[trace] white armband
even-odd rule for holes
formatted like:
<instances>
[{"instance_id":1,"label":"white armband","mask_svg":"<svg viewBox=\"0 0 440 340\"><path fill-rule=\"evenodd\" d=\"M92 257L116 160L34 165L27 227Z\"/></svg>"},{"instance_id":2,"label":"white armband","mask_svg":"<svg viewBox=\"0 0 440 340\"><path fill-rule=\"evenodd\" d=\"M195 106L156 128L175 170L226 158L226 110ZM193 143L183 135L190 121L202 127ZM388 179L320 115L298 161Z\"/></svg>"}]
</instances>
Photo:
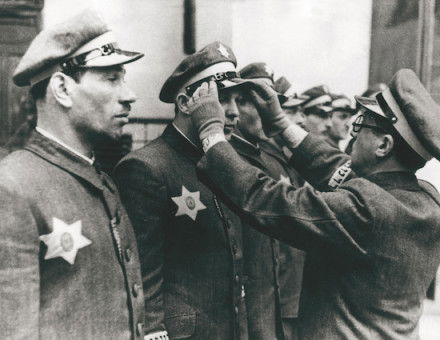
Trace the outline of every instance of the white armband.
<instances>
[{"instance_id":1,"label":"white armband","mask_svg":"<svg viewBox=\"0 0 440 340\"><path fill-rule=\"evenodd\" d=\"M203 150L205 153L213 146L219 142L226 141L224 134L220 133L216 133L211 135L210 135L202 140L202 144Z\"/></svg>"},{"instance_id":2,"label":"white armband","mask_svg":"<svg viewBox=\"0 0 440 340\"><path fill-rule=\"evenodd\" d=\"M309 133L299 126L295 124L290 124L281 134L281 135L285 143L285 146L289 148L289 149L293 149L299 146Z\"/></svg>"},{"instance_id":3,"label":"white armband","mask_svg":"<svg viewBox=\"0 0 440 340\"><path fill-rule=\"evenodd\" d=\"M160 332L155 332L144 336L144 340L169 340L169 338L167 332L168 331L158 331Z\"/></svg>"}]
</instances>

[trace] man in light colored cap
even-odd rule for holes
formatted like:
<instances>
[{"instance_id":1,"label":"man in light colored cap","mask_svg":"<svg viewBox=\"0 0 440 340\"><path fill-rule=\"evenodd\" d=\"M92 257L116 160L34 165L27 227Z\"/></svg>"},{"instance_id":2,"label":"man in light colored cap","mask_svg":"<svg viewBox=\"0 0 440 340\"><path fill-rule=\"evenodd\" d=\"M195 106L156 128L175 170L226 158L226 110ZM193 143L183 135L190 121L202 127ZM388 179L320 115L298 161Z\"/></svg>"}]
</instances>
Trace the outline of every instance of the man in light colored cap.
<instances>
[{"instance_id":1,"label":"man in light colored cap","mask_svg":"<svg viewBox=\"0 0 440 340\"><path fill-rule=\"evenodd\" d=\"M293 330L298 310L304 260L304 253L294 248L279 242L246 226L243 230L244 268L247 277L246 287L246 305L248 314L250 339L258 340L291 338L282 328ZM263 131L261 119L249 93L248 88L243 86L240 90L240 95L237 105L240 119L236 133L232 135L230 142L239 155L249 163L259 168L275 179L298 185L304 183L295 170L288 166L287 161L282 151L273 140L266 137ZM266 63L253 63L244 67L240 72L242 79L258 79L267 82L270 87L274 86L273 73Z\"/></svg>"},{"instance_id":2,"label":"man in light colored cap","mask_svg":"<svg viewBox=\"0 0 440 340\"><path fill-rule=\"evenodd\" d=\"M364 111L353 125L355 136L351 158L295 125L291 124L275 100L277 94L265 84L254 82L254 99L257 104L266 130L270 136L280 134L292 151L297 168L309 183L316 187L323 187L323 181L327 182L326 192L320 192L309 186L298 188L273 180L262 172L242 161L222 136L222 115L215 104L216 90L211 84L205 83L195 92L189 103L191 116L201 135L205 136L204 147L205 155L199 163L199 169L218 193L227 197L232 207L241 211L251 222L251 226L271 236L308 251L305 268L303 289L299 314L299 335L301 339L418 339L418 324L426 291L437 270L440 260L440 195L428 182L417 180L415 172L433 157L440 158L440 108L433 100L413 71L404 69L397 72L386 89L372 98L357 98ZM331 191L335 167L351 161L353 170L337 176L339 187Z\"/></svg>"},{"instance_id":3,"label":"man in light colored cap","mask_svg":"<svg viewBox=\"0 0 440 340\"><path fill-rule=\"evenodd\" d=\"M135 237L128 217L119 199L116 187L110 179L94 167L93 150L97 141L104 137L118 138L136 97L124 82L125 71L123 65L140 58L143 54L120 50L105 22L92 10L86 10L69 20L40 32L31 44L16 69L13 78L17 86L29 85L37 107L38 123L25 148L12 153L0 162L0 230L2 235L0 243L0 296L1 300L0 327L3 338L26 339L93 339L98 338L143 339L144 307L141 275Z\"/></svg>"},{"instance_id":4,"label":"man in light colored cap","mask_svg":"<svg viewBox=\"0 0 440 340\"><path fill-rule=\"evenodd\" d=\"M213 42L183 60L165 82L160 92L160 99L166 103L174 104L175 118L160 137L141 149L133 152L124 158L115 169L115 177L121 193L121 198L134 225L140 253L145 297L147 333L165 327L171 339L205 340L210 339L248 339L243 266L242 227L240 218L227 207L224 202L202 183L196 171L196 164L203 154L201 142L188 110L188 100L201 83L213 79L219 90L220 102L216 99L225 121L223 132L229 139L236 127L238 116L236 97L240 94L235 90L241 86L231 80L238 78L236 70L236 59L231 48L220 42Z\"/></svg>"},{"instance_id":5,"label":"man in light colored cap","mask_svg":"<svg viewBox=\"0 0 440 340\"><path fill-rule=\"evenodd\" d=\"M339 95L331 94L332 99L331 104L332 111L330 112L331 122L331 126L328 131L328 135L325 140L331 145L337 148L341 148L339 143L344 140L348 137L350 129L350 121L352 117L356 112L356 111L352 106L350 99L344 95Z\"/></svg>"},{"instance_id":6,"label":"man in light colored cap","mask_svg":"<svg viewBox=\"0 0 440 340\"><path fill-rule=\"evenodd\" d=\"M328 132L332 125L330 113L332 111L331 104L332 99L330 94L329 89L326 85L321 85L310 88L301 95L309 97L301 104L306 117L305 124L305 129L311 133L322 138L326 138L328 136Z\"/></svg>"}]
</instances>

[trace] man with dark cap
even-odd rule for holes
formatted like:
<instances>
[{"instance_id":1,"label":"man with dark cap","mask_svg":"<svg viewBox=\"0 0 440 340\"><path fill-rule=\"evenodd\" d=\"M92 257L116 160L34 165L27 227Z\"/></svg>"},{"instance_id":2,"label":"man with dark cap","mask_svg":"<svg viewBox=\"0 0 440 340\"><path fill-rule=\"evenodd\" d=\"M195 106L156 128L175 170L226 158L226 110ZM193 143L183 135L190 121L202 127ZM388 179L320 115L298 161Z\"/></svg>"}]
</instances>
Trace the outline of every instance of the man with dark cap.
<instances>
[{"instance_id":1,"label":"man with dark cap","mask_svg":"<svg viewBox=\"0 0 440 340\"><path fill-rule=\"evenodd\" d=\"M332 99L328 87L324 85L316 86L304 92L302 95L306 96L309 98L301 104L306 117L305 124L305 129L312 134L324 138L328 137L329 130L332 126L330 113L332 109L331 104Z\"/></svg>"},{"instance_id":2,"label":"man with dark cap","mask_svg":"<svg viewBox=\"0 0 440 340\"><path fill-rule=\"evenodd\" d=\"M285 244L276 241L246 226L243 230L244 269L248 279L246 285L246 302L249 324L249 337L256 340L292 338L294 331L294 325L298 310L304 260L304 253ZM276 145L274 141L270 141L264 134L258 112L250 97L247 87L241 87L239 100L237 105L240 116L237 132L230 140L231 144L240 156L251 164L261 169L276 180L280 180L300 186L304 183L295 170L288 166L287 162L281 150ZM243 68L240 72L242 79L258 79L268 82L269 86L274 86L273 73L266 63L252 63Z\"/></svg>"},{"instance_id":3,"label":"man with dark cap","mask_svg":"<svg viewBox=\"0 0 440 340\"><path fill-rule=\"evenodd\" d=\"M418 339L418 324L426 291L440 264L440 194L428 183L417 179L414 173L433 157L440 158L440 109L423 86L413 71L405 69L396 73L387 89L372 98L356 98L364 109L353 126L356 137L351 155L352 167L359 177L351 172L335 191L319 192L307 186L298 189L287 184L275 181L259 170L242 161L229 144L222 139L222 114L216 96L215 83L203 84L194 94L189 103L192 118L202 136L205 154L198 166L216 190L230 199L230 204L248 218L256 229L308 251L300 309L299 336L304 339ZM265 84L254 81L253 98L259 109L267 135L281 134L298 162L297 167L312 185L332 176L334 168L350 157L288 121L275 99L276 93Z\"/></svg>"},{"instance_id":4,"label":"man with dark cap","mask_svg":"<svg viewBox=\"0 0 440 340\"><path fill-rule=\"evenodd\" d=\"M26 339L94 339L99 338L144 339L144 307L140 266L132 227L119 199L116 187L110 179L93 167L93 147L102 136L120 137L135 96L124 80L125 69L123 65L141 58L142 54L119 49L109 28L93 10L86 10L71 19L42 31L34 39L15 70L13 80L17 86L30 86L37 107L38 123L25 148L12 153L0 162L0 273L0 327L3 338Z\"/></svg>"},{"instance_id":5,"label":"man with dark cap","mask_svg":"<svg viewBox=\"0 0 440 340\"><path fill-rule=\"evenodd\" d=\"M204 153L197 131L193 126L187 105L190 97L200 84L208 79L215 79L220 89L219 95L225 120L224 133L228 139L237 125L238 114L231 90L238 85L230 80L237 77L235 56L230 48L220 42L214 42L184 59L165 82L160 92L160 100L175 105L176 117L161 136L143 148L135 151L124 158L115 169L115 177L120 189L121 196L135 229L140 254L144 287L147 331L153 331L165 327L171 339L192 339L196 340L217 339L248 339L243 270L242 229L240 218L203 184L196 172L196 164Z\"/></svg>"},{"instance_id":6,"label":"man with dark cap","mask_svg":"<svg viewBox=\"0 0 440 340\"><path fill-rule=\"evenodd\" d=\"M347 138L350 130L350 121L353 115L356 111L351 107L351 102L349 98L344 95L332 95L331 107L332 109L330 113L331 122L331 126L328 131L328 135L325 140L331 145L336 148L340 148L340 142Z\"/></svg>"},{"instance_id":7,"label":"man with dark cap","mask_svg":"<svg viewBox=\"0 0 440 340\"><path fill-rule=\"evenodd\" d=\"M283 76L276 80L275 82L274 88L277 93L281 93L286 99L281 105L283 110L287 115L291 122L305 128L306 119L304 113L303 103L310 99L308 96L303 95L299 95L294 91L293 87L289 81Z\"/></svg>"}]
</instances>

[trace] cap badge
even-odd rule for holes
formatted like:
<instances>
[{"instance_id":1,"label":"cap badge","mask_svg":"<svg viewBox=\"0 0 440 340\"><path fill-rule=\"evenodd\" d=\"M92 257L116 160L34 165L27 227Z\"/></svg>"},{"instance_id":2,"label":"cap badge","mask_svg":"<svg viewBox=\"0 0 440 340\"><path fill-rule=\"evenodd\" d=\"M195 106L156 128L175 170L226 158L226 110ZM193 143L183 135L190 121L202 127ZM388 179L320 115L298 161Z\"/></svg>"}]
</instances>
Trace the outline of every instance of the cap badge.
<instances>
[{"instance_id":1,"label":"cap badge","mask_svg":"<svg viewBox=\"0 0 440 340\"><path fill-rule=\"evenodd\" d=\"M290 178L281 174L280 176L280 180L279 181L286 184L291 185L292 185Z\"/></svg>"},{"instance_id":2,"label":"cap badge","mask_svg":"<svg viewBox=\"0 0 440 340\"><path fill-rule=\"evenodd\" d=\"M228 51L225 47L224 45L220 44L219 45L219 46L217 50L219 51L221 55L222 55L226 58L230 58L230 55Z\"/></svg>"},{"instance_id":3,"label":"cap badge","mask_svg":"<svg viewBox=\"0 0 440 340\"><path fill-rule=\"evenodd\" d=\"M188 191L183 185L182 188L182 195L180 196L172 197L172 199L178 207L178 209L175 216L187 215L195 221L197 216L198 211L206 209L206 207L200 200L200 191L192 192Z\"/></svg>"},{"instance_id":4,"label":"cap badge","mask_svg":"<svg viewBox=\"0 0 440 340\"><path fill-rule=\"evenodd\" d=\"M266 72L269 76L273 77L274 73L272 69L266 64L265 63L264 68Z\"/></svg>"},{"instance_id":5,"label":"cap badge","mask_svg":"<svg viewBox=\"0 0 440 340\"><path fill-rule=\"evenodd\" d=\"M78 251L78 250L91 244L92 242L81 234L82 222L79 220L70 225L67 224L63 221L53 216L53 231L48 234L39 236L39 239L46 244L47 248L46 254L44 258L46 260L58 257L61 257L69 263L73 265Z\"/></svg>"}]
</instances>

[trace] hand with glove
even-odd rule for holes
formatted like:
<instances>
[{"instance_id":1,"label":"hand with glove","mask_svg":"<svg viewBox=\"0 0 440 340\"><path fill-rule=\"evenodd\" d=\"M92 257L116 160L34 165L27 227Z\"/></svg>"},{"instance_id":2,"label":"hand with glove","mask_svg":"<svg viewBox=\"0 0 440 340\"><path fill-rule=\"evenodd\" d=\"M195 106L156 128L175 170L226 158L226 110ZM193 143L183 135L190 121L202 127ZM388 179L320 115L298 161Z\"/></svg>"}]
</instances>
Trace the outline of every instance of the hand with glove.
<instances>
[{"instance_id":1,"label":"hand with glove","mask_svg":"<svg viewBox=\"0 0 440 340\"><path fill-rule=\"evenodd\" d=\"M273 137L282 133L285 129L291 125L291 123L282 109L277 94L264 80L258 79L253 79L251 80L245 80L248 84L250 97L258 111L262 121L264 131L267 137Z\"/></svg>"},{"instance_id":2,"label":"hand with glove","mask_svg":"<svg viewBox=\"0 0 440 340\"><path fill-rule=\"evenodd\" d=\"M197 130L205 151L207 150L206 141L210 139L208 137L216 136L216 141L225 140L224 133L225 113L219 101L218 96L217 84L212 79L209 83L207 82L203 83L194 93L188 101L188 107L192 122Z\"/></svg>"}]
</instances>

